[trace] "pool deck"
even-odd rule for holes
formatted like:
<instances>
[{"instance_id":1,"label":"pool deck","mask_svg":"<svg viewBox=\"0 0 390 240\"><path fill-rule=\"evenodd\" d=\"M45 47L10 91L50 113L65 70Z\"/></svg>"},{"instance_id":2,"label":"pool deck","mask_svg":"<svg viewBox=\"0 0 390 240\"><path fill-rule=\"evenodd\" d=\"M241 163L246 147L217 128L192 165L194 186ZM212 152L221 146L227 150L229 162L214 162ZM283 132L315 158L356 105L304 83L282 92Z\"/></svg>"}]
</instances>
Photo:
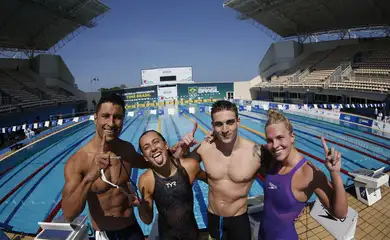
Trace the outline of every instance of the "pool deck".
<instances>
[{"instance_id":1,"label":"pool deck","mask_svg":"<svg viewBox=\"0 0 390 240\"><path fill-rule=\"evenodd\" d=\"M382 187L382 199L371 206L368 206L358 200L354 193L347 193L348 197L349 206L358 212L359 216L358 218L357 229L355 235L355 239L379 240L382 239L390 239L390 187ZM299 239L322 240L330 240L335 238L317 222L311 217L308 211L311 207L306 207L304 212L296 222L295 226L299 235ZM10 239L29 240L33 240L34 238L30 236L25 236L13 233L6 233ZM199 240L207 240L208 236L207 232L202 232ZM386 173L390 175L390 172Z\"/></svg>"}]
</instances>

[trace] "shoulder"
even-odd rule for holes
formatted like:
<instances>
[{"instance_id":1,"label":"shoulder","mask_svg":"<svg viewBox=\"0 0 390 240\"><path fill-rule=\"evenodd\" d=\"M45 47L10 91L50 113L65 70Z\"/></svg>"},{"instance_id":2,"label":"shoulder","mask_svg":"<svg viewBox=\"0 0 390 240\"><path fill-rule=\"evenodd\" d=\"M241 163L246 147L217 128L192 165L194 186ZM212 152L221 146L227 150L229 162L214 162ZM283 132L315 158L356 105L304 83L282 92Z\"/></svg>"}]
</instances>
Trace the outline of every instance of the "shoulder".
<instances>
[{"instance_id":1,"label":"shoulder","mask_svg":"<svg viewBox=\"0 0 390 240\"><path fill-rule=\"evenodd\" d=\"M242 149L255 149L258 147L256 146L261 146L261 145L254 142L250 140L240 137L238 138L240 138L241 146Z\"/></svg>"},{"instance_id":2,"label":"shoulder","mask_svg":"<svg viewBox=\"0 0 390 240\"><path fill-rule=\"evenodd\" d=\"M82 173L86 166L89 162L89 155L85 147L83 147L70 156L70 158L66 161L65 168L64 170L66 175L69 174Z\"/></svg>"},{"instance_id":3,"label":"shoulder","mask_svg":"<svg viewBox=\"0 0 390 240\"><path fill-rule=\"evenodd\" d=\"M136 151L134 145L131 143L127 141L120 139L118 140L120 140L119 143L126 151L134 151L134 152Z\"/></svg>"},{"instance_id":4,"label":"shoulder","mask_svg":"<svg viewBox=\"0 0 390 240\"><path fill-rule=\"evenodd\" d=\"M253 158L260 158L262 154L262 145L254 142L250 140L240 137L241 145L242 150L243 150L248 153L252 154Z\"/></svg>"},{"instance_id":5,"label":"shoulder","mask_svg":"<svg viewBox=\"0 0 390 240\"><path fill-rule=\"evenodd\" d=\"M140 174L139 180L138 182L140 186L150 185L148 184L154 180L154 177L151 169L149 169L147 170L141 175Z\"/></svg>"},{"instance_id":6,"label":"shoulder","mask_svg":"<svg viewBox=\"0 0 390 240\"><path fill-rule=\"evenodd\" d=\"M80 161L80 159L88 159L89 155L88 152L88 148L84 146L78 150L73 154L72 154L68 160L67 159L66 165L79 165L83 162L87 162L85 161Z\"/></svg>"},{"instance_id":7,"label":"shoulder","mask_svg":"<svg viewBox=\"0 0 390 240\"><path fill-rule=\"evenodd\" d=\"M145 193L150 194L152 194L154 190L154 177L151 169L150 169L146 171L139 177L138 184L139 191L140 191L143 197L145 197Z\"/></svg>"},{"instance_id":8,"label":"shoulder","mask_svg":"<svg viewBox=\"0 0 390 240\"><path fill-rule=\"evenodd\" d=\"M192 158L181 158L180 161L180 163L186 170L195 168L200 166L199 162L196 160Z\"/></svg>"},{"instance_id":9,"label":"shoulder","mask_svg":"<svg viewBox=\"0 0 390 240\"><path fill-rule=\"evenodd\" d=\"M301 167L299 172L300 174L306 181L316 183L327 181L327 178L324 172L322 171L311 162L307 160L305 164Z\"/></svg>"}]
</instances>

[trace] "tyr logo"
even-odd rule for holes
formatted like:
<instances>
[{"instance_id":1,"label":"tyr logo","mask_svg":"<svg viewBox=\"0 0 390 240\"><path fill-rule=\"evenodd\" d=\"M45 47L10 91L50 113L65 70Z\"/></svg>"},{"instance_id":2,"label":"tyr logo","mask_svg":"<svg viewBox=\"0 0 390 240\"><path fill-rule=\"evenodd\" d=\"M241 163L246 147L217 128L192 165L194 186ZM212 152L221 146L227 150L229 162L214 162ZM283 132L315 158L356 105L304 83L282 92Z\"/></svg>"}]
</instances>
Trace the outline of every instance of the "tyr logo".
<instances>
[{"instance_id":1,"label":"tyr logo","mask_svg":"<svg viewBox=\"0 0 390 240\"><path fill-rule=\"evenodd\" d=\"M167 188L175 187L176 185L176 181L174 181L170 183L166 183Z\"/></svg>"}]
</instances>

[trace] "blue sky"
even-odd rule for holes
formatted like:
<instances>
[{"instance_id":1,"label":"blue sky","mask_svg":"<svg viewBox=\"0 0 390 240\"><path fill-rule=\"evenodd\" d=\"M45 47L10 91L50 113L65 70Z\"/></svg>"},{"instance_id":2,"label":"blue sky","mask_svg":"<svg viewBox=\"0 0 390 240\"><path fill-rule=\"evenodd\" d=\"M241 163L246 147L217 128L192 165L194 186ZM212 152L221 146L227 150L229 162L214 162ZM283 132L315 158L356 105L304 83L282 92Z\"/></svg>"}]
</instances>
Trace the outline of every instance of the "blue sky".
<instances>
[{"instance_id":1,"label":"blue sky","mask_svg":"<svg viewBox=\"0 0 390 240\"><path fill-rule=\"evenodd\" d=\"M102 87L111 87L125 84L130 87L139 85L141 81L140 73L142 69L154 67L193 66L193 79L197 82L222 81L243 81L250 80L258 74L257 69L259 63L273 40L249 22L237 20L235 10L228 8L223 8L223 0L197 0L193 1L181 0L102 0L111 9L99 23L97 27L84 31L56 54L60 54L73 74L80 89L84 91L89 91ZM92 77L99 77L100 81L97 85L91 86L90 81Z\"/></svg>"}]
</instances>

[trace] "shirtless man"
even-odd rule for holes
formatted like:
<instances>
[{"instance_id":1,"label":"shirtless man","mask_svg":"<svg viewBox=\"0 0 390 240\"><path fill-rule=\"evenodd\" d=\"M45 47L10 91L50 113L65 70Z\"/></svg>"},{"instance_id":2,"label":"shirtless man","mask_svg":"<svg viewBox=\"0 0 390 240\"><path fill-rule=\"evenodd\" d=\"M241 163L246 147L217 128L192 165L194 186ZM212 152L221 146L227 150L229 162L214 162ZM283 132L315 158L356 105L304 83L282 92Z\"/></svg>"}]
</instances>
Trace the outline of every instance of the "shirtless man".
<instances>
[{"instance_id":1,"label":"shirtless man","mask_svg":"<svg viewBox=\"0 0 390 240\"><path fill-rule=\"evenodd\" d=\"M208 228L211 239L237 239L248 240L252 238L247 210L247 195L258 171L265 177L266 182L272 187L269 181L280 181L281 185L272 192L265 188L265 200L264 207L266 216L262 222L260 232L260 239L298 239L295 231L293 222L303 208L306 201L315 193L328 211L336 217L342 218L346 216L348 207L347 200L340 174L341 154L333 149L328 150L324 139L322 139L326 160L325 164L331 173L333 185L327 180L326 175L300 155L293 146L295 139L291 124L282 114L270 114L266 127L267 144L263 146L244 139L238 136L238 130L240 122L236 105L226 101L219 101L213 104L211 112L213 131L212 141L204 141L190 153L190 157L203 161L208 178L209 187ZM192 146L196 143L193 132L185 135L182 141L188 146ZM276 174L285 174L280 179L271 177ZM285 187L293 185L292 189ZM298 199L302 204L295 200Z\"/></svg>"},{"instance_id":2,"label":"shirtless man","mask_svg":"<svg viewBox=\"0 0 390 240\"><path fill-rule=\"evenodd\" d=\"M204 141L189 154L189 157L203 161L207 175L209 187L208 200L208 228L209 234L212 239L235 239L247 240L251 239L251 232L249 219L247 211L247 197L257 172L260 167L260 160L259 145L238 136L238 132L240 120L236 106L228 101L218 101L213 104L211 112L214 141L210 143ZM185 135L183 141L186 145L191 146L195 143L194 137L194 132Z\"/></svg>"},{"instance_id":3,"label":"shirtless man","mask_svg":"<svg viewBox=\"0 0 390 240\"><path fill-rule=\"evenodd\" d=\"M132 168L139 168L144 169L149 167L149 164L144 160L143 156L137 153L134 147L131 143L124 141L119 138L123 125L125 110L125 106L124 102L120 96L114 94L107 97L102 97L99 102L94 117L94 121L96 125L96 133L92 140L75 153L67 162L64 170L65 180L65 184L62 194L62 206L63 214L66 220L71 221L84 211L87 201L92 225L96 232L96 240L103 239L143 240L144 236L142 231L138 224L134 215L132 206L135 201L135 193L130 185L129 181Z\"/></svg>"}]
</instances>

